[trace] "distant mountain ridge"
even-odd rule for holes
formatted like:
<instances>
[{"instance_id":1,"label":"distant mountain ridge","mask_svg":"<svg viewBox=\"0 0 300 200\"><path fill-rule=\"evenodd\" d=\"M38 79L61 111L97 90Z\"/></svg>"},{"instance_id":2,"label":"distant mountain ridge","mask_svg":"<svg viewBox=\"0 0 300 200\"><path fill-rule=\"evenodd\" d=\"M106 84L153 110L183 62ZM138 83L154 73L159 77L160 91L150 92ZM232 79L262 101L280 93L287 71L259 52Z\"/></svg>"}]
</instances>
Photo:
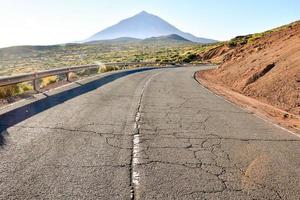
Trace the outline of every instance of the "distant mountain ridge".
<instances>
[{"instance_id":1,"label":"distant mountain ridge","mask_svg":"<svg viewBox=\"0 0 300 200\"><path fill-rule=\"evenodd\" d=\"M120 38L131 38L144 39L153 37L157 37L175 34L193 42L202 43L204 44L217 42L215 40L204 38L197 37L189 33L184 32L178 29L174 26L157 16L144 11L134 16L121 21L115 25L107 28L95 34L83 42L88 42L100 40L110 40Z\"/></svg>"},{"instance_id":2,"label":"distant mountain ridge","mask_svg":"<svg viewBox=\"0 0 300 200\"><path fill-rule=\"evenodd\" d=\"M144 40L145 41L163 40L170 41L172 40L180 42L193 42L185 38L180 36L181 35L173 34L172 34L170 35L155 37L151 37Z\"/></svg>"},{"instance_id":3,"label":"distant mountain ridge","mask_svg":"<svg viewBox=\"0 0 300 200\"><path fill-rule=\"evenodd\" d=\"M114 39L106 40L98 40L84 43L86 44L90 44L109 43L151 43L155 42L176 43L184 43L182 44L189 43L195 43L182 37L176 34L172 34L170 35L156 37L152 37L144 39L133 38L129 37L123 37Z\"/></svg>"}]
</instances>

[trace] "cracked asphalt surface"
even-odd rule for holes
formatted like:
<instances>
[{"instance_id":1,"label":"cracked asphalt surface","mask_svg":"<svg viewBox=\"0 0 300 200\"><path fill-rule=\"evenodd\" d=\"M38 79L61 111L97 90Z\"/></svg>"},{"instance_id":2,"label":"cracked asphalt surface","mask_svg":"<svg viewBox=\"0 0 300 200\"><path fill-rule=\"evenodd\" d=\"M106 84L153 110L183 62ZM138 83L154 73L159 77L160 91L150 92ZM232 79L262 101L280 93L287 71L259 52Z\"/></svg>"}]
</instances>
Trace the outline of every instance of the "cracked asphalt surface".
<instances>
[{"instance_id":1,"label":"cracked asphalt surface","mask_svg":"<svg viewBox=\"0 0 300 200\"><path fill-rule=\"evenodd\" d=\"M122 77L93 90L52 107L29 118L9 128L1 133L5 140L0 145L0 199L162 199L296 199L300 199L300 138L258 118L254 115L233 105L214 95L199 85L193 78L194 72L207 67L194 67L159 69L141 72Z\"/></svg>"}]
</instances>

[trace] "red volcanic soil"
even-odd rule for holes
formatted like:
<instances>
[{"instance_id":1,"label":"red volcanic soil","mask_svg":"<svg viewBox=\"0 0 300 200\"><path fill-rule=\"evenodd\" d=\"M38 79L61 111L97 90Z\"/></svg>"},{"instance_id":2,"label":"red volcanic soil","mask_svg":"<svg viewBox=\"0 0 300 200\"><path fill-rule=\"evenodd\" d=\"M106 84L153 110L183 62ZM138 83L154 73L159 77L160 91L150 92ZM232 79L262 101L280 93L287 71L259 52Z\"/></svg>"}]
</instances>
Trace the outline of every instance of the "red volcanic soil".
<instances>
[{"instance_id":1,"label":"red volcanic soil","mask_svg":"<svg viewBox=\"0 0 300 200\"><path fill-rule=\"evenodd\" d=\"M224 45L205 53L201 58L213 61L220 60L222 64L217 69L203 72L198 76L207 81L207 84L212 83L220 85L235 92L237 92L266 104L268 104L297 117L300 117L300 22L296 22L289 25L273 30L254 40L245 44L230 49L228 44Z\"/></svg>"}]
</instances>

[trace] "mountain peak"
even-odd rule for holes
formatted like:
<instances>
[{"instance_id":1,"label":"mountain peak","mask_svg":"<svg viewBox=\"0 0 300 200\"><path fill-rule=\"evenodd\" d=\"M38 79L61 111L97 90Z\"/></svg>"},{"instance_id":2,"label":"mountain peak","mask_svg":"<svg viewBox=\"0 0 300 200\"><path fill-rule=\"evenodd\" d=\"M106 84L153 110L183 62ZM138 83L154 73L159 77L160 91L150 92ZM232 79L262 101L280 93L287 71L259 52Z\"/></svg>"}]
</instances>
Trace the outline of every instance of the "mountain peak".
<instances>
[{"instance_id":1,"label":"mountain peak","mask_svg":"<svg viewBox=\"0 0 300 200\"><path fill-rule=\"evenodd\" d=\"M131 17L121 21L117 24L110 27L102 31L97 33L85 41L87 42L101 40L109 40L113 39L126 37L142 39L153 37L157 37L162 36L176 34L186 39L194 42L203 43L211 43L216 41L204 38L199 38L191 34L183 32L172 25L158 16L149 13L145 11L143 11Z\"/></svg>"},{"instance_id":2,"label":"mountain peak","mask_svg":"<svg viewBox=\"0 0 300 200\"><path fill-rule=\"evenodd\" d=\"M143 11L139 13L128 19L134 18L137 19L149 19L157 17L157 16L148 12L144 11Z\"/></svg>"},{"instance_id":3,"label":"mountain peak","mask_svg":"<svg viewBox=\"0 0 300 200\"><path fill-rule=\"evenodd\" d=\"M145 11L143 11L137 14L138 15L151 15L151 14Z\"/></svg>"},{"instance_id":4,"label":"mountain peak","mask_svg":"<svg viewBox=\"0 0 300 200\"><path fill-rule=\"evenodd\" d=\"M130 18L141 18L139 17L144 18L149 17L147 18L154 16L154 15L145 11L143 11L137 14Z\"/></svg>"}]
</instances>

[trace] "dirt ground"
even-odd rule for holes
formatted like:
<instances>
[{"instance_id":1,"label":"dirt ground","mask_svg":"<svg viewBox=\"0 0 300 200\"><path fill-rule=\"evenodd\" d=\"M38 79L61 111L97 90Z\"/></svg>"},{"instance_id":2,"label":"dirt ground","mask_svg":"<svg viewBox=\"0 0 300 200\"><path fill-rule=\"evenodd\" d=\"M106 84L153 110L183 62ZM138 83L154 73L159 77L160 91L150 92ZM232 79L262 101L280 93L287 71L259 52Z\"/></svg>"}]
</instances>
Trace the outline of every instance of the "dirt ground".
<instances>
[{"instance_id":1,"label":"dirt ground","mask_svg":"<svg viewBox=\"0 0 300 200\"><path fill-rule=\"evenodd\" d=\"M299 130L300 126L299 117L300 119L300 22L296 22L270 32L246 44L231 48L225 45L206 53L207 58L212 61L220 61L221 65L215 69L196 74L198 80L206 86L215 90L224 95L231 100L240 102L242 105L251 107L270 117L279 123L294 129Z\"/></svg>"},{"instance_id":2,"label":"dirt ground","mask_svg":"<svg viewBox=\"0 0 300 200\"><path fill-rule=\"evenodd\" d=\"M213 81L218 82L233 90L271 105L296 115L300 115L300 23L296 23L279 31L268 34L251 43L235 49L234 51L227 54L225 61L215 70L209 72Z\"/></svg>"},{"instance_id":3,"label":"dirt ground","mask_svg":"<svg viewBox=\"0 0 300 200\"><path fill-rule=\"evenodd\" d=\"M211 75L211 70L204 71L198 72L195 75L196 80L205 87L209 89L222 96L231 102L249 110L262 118L284 127L300 135L300 116L287 112L276 107L272 105L268 104L256 99L244 95L238 92L234 91L227 87L213 81L211 81L215 78Z\"/></svg>"}]
</instances>

